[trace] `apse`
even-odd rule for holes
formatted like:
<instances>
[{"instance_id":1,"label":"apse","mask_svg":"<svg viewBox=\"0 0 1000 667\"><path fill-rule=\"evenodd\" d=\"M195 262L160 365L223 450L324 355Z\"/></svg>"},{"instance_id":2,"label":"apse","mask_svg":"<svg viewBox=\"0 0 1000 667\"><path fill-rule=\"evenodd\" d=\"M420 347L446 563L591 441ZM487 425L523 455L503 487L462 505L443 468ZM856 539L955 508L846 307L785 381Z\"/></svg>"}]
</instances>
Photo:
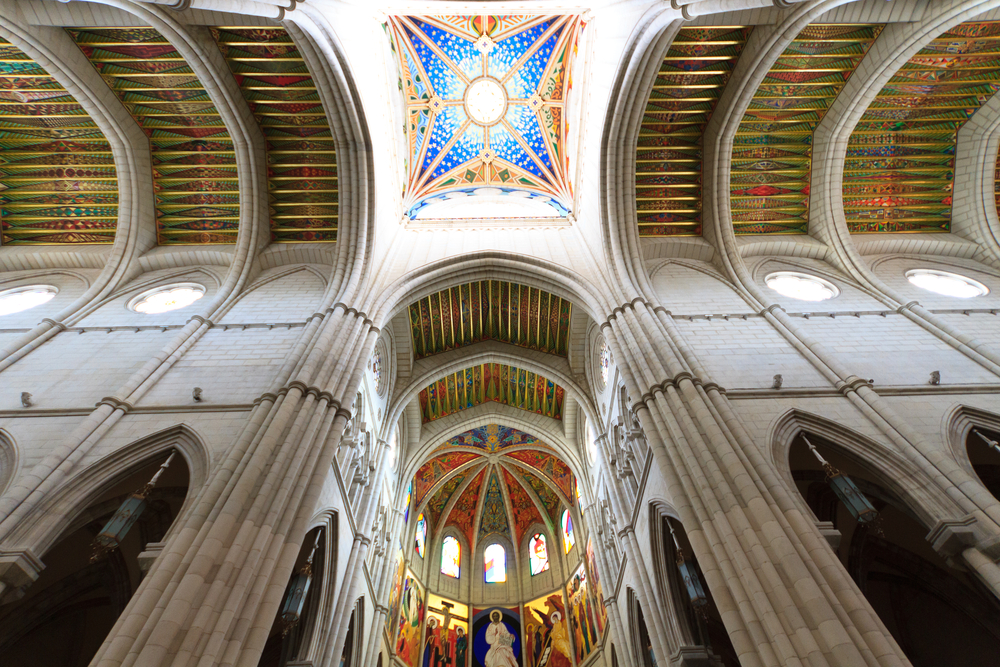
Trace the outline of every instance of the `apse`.
<instances>
[{"instance_id":1,"label":"apse","mask_svg":"<svg viewBox=\"0 0 1000 667\"><path fill-rule=\"evenodd\" d=\"M405 505L403 543L398 545L387 627L399 658L409 667L488 667L502 664L511 667L570 667L583 663L599 646L607 621L593 544L583 530L576 474L552 446L531 434L492 422L451 438L435 448L409 481Z\"/></svg>"}]
</instances>

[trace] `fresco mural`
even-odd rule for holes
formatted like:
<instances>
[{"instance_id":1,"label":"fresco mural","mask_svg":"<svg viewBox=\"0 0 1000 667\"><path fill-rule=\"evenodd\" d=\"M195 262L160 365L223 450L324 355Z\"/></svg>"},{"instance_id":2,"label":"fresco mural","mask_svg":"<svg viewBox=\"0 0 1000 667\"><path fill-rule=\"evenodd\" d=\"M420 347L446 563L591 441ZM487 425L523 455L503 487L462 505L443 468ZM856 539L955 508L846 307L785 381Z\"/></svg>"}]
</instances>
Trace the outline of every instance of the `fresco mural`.
<instances>
[{"instance_id":1,"label":"fresco mural","mask_svg":"<svg viewBox=\"0 0 1000 667\"><path fill-rule=\"evenodd\" d=\"M605 629L607 618L607 612L603 602L603 591L600 577L598 571L592 540L588 538L586 549L586 562L591 580L590 592L592 599L595 619L599 634L603 635Z\"/></svg>"},{"instance_id":2,"label":"fresco mural","mask_svg":"<svg viewBox=\"0 0 1000 667\"><path fill-rule=\"evenodd\" d=\"M446 599L434 594L429 594L427 606L427 622L424 639L422 667L467 667L469 641L468 632L468 607L461 603Z\"/></svg>"},{"instance_id":3,"label":"fresco mural","mask_svg":"<svg viewBox=\"0 0 1000 667\"><path fill-rule=\"evenodd\" d=\"M394 630L399 610L400 597L405 567L405 559L401 543L397 551L396 560L395 575L392 581L392 587L390 591L389 603L388 607L389 611L386 616L386 629L390 634L391 638L394 638Z\"/></svg>"},{"instance_id":4,"label":"fresco mural","mask_svg":"<svg viewBox=\"0 0 1000 667\"><path fill-rule=\"evenodd\" d=\"M522 667L522 646L520 638L521 626L519 610L502 607L475 608L473 619L473 667Z\"/></svg>"},{"instance_id":5,"label":"fresco mural","mask_svg":"<svg viewBox=\"0 0 1000 667\"><path fill-rule=\"evenodd\" d=\"M399 620L396 643L396 653L403 662L410 667L417 667L421 648L420 644L421 630L425 612L424 599L424 589L411 570L407 570L406 576L402 586Z\"/></svg>"},{"instance_id":6,"label":"fresco mural","mask_svg":"<svg viewBox=\"0 0 1000 667\"><path fill-rule=\"evenodd\" d=\"M564 600L561 592L558 591L525 604L524 625L525 667L572 667L572 653Z\"/></svg>"},{"instance_id":7,"label":"fresco mural","mask_svg":"<svg viewBox=\"0 0 1000 667\"><path fill-rule=\"evenodd\" d=\"M595 620L592 602L588 594L588 581L585 567L582 563L566 587L566 592L570 611L569 615L576 653L576 661L581 664L596 648L600 638Z\"/></svg>"}]
</instances>

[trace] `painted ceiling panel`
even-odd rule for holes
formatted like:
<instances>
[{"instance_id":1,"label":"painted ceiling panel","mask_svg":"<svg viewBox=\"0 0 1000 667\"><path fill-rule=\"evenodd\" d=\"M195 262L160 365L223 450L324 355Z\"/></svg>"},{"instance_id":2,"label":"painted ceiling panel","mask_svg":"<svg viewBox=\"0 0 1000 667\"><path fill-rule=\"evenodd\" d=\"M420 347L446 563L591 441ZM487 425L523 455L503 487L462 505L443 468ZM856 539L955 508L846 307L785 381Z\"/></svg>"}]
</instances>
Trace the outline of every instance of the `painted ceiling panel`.
<instances>
[{"instance_id":1,"label":"painted ceiling panel","mask_svg":"<svg viewBox=\"0 0 1000 667\"><path fill-rule=\"evenodd\" d=\"M515 544L520 545L524 534L535 524L545 524L534 502L518 480L506 470L502 470L503 475L511 505L515 535Z\"/></svg>"},{"instance_id":2,"label":"painted ceiling panel","mask_svg":"<svg viewBox=\"0 0 1000 667\"><path fill-rule=\"evenodd\" d=\"M569 467L558 457L542 451L522 450L509 452L507 456L529 466L540 473L549 481L555 484L572 505L575 499L573 474Z\"/></svg>"},{"instance_id":3,"label":"painted ceiling panel","mask_svg":"<svg viewBox=\"0 0 1000 667\"><path fill-rule=\"evenodd\" d=\"M572 309L570 302L547 292L514 283L486 280L461 285L430 295L411 305L408 310L415 358L420 359L430 355L485 340L496 340L563 356L567 355L569 327Z\"/></svg>"},{"instance_id":4,"label":"painted ceiling panel","mask_svg":"<svg viewBox=\"0 0 1000 667\"><path fill-rule=\"evenodd\" d=\"M958 130L1000 87L1000 22L966 22L941 35L920 51L889 80L865 113L849 140L843 183L844 207L850 232L945 232L950 231L955 145Z\"/></svg>"},{"instance_id":5,"label":"painted ceiling panel","mask_svg":"<svg viewBox=\"0 0 1000 667\"><path fill-rule=\"evenodd\" d=\"M419 399L423 424L488 401L494 401L557 419L562 417L565 390L544 377L527 370L500 364L481 364L446 376L420 392Z\"/></svg>"},{"instance_id":6,"label":"painted ceiling panel","mask_svg":"<svg viewBox=\"0 0 1000 667\"><path fill-rule=\"evenodd\" d=\"M240 88L266 139L270 216L272 240L276 242L298 242L335 241L337 236L338 212L338 178L334 139L314 81L292 39L283 28L255 28L222 27L211 29Z\"/></svg>"},{"instance_id":7,"label":"painted ceiling panel","mask_svg":"<svg viewBox=\"0 0 1000 667\"><path fill-rule=\"evenodd\" d=\"M235 243L239 212L237 171L233 142L206 90L185 61L167 40L153 28L69 28L68 32L149 137L152 151L158 239L160 245Z\"/></svg>"},{"instance_id":8,"label":"painted ceiling panel","mask_svg":"<svg viewBox=\"0 0 1000 667\"><path fill-rule=\"evenodd\" d=\"M491 535L499 535L512 539L510 528L499 477L495 468L491 468L479 521L478 539L481 540Z\"/></svg>"},{"instance_id":9,"label":"painted ceiling panel","mask_svg":"<svg viewBox=\"0 0 1000 667\"><path fill-rule=\"evenodd\" d=\"M540 447L547 448L544 443L531 435L513 428L494 424L490 424L485 426L472 429L450 439L435 451L440 451L452 447L472 447L490 453L500 452L511 447L522 446Z\"/></svg>"},{"instance_id":10,"label":"painted ceiling panel","mask_svg":"<svg viewBox=\"0 0 1000 667\"><path fill-rule=\"evenodd\" d=\"M474 543L476 520L480 494L487 468L483 468L464 490L449 514L446 524L455 526L466 536L467 542L471 547Z\"/></svg>"},{"instance_id":11,"label":"painted ceiling panel","mask_svg":"<svg viewBox=\"0 0 1000 667\"><path fill-rule=\"evenodd\" d=\"M730 189L732 220L737 234L783 233L807 233L812 140L815 129L882 29L884 25L810 24L796 37L777 60L765 77L746 111L734 141Z\"/></svg>"},{"instance_id":12,"label":"painted ceiling panel","mask_svg":"<svg viewBox=\"0 0 1000 667\"><path fill-rule=\"evenodd\" d=\"M544 482L537 476L520 467L517 469L521 477L540 499L553 523L555 523L561 512L563 504L558 495L552 490L548 484Z\"/></svg>"},{"instance_id":13,"label":"painted ceiling panel","mask_svg":"<svg viewBox=\"0 0 1000 667\"><path fill-rule=\"evenodd\" d=\"M702 135L752 29L745 27L682 28L665 56L644 114L637 149L636 180L637 210L640 236L701 235L702 164Z\"/></svg>"},{"instance_id":14,"label":"painted ceiling panel","mask_svg":"<svg viewBox=\"0 0 1000 667\"><path fill-rule=\"evenodd\" d=\"M113 242L118 218L118 194L117 175L109 143L86 112L62 86L31 58L5 40L0 39L0 222L2 226L2 245L100 244Z\"/></svg>"},{"instance_id":15,"label":"painted ceiling panel","mask_svg":"<svg viewBox=\"0 0 1000 667\"><path fill-rule=\"evenodd\" d=\"M448 503L457 490L468 477L471 472L464 471L451 477L443 484L440 487L429 500L424 510L429 515L432 526L438 526L438 521Z\"/></svg>"},{"instance_id":16,"label":"painted ceiling panel","mask_svg":"<svg viewBox=\"0 0 1000 667\"><path fill-rule=\"evenodd\" d=\"M419 506L429 491L441 480L457 468L470 461L478 458L477 454L459 451L447 453L432 459L421 466L414 477L414 494L415 502Z\"/></svg>"},{"instance_id":17,"label":"painted ceiling panel","mask_svg":"<svg viewBox=\"0 0 1000 667\"><path fill-rule=\"evenodd\" d=\"M568 140L563 115L572 62L583 23L579 16L458 16L391 16L385 25L397 62L406 111L407 164L406 213L413 219L428 204L466 195L494 196L515 193L547 203L561 216L567 216L573 197L565 146ZM489 82L499 105L489 118L477 117L468 105L467 94L479 82Z\"/></svg>"}]
</instances>

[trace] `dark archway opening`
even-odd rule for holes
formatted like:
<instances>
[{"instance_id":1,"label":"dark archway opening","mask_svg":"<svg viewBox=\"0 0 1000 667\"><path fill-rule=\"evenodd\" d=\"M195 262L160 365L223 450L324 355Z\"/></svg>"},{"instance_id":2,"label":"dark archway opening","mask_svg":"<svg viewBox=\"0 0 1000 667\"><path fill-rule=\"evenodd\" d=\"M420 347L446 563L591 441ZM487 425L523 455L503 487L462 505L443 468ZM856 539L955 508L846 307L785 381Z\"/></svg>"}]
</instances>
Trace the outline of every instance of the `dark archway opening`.
<instances>
[{"instance_id":1,"label":"dark archway opening","mask_svg":"<svg viewBox=\"0 0 1000 667\"><path fill-rule=\"evenodd\" d=\"M875 525L858 523L828 485L823 468L808 448L800 433L790 447L789 464L797 487L819 521L830 522L839 535L835 550L842 563L914 667L959 667L994 664L1000 648L1000 601L956 560L942 558L925 539L929 530L893 490L879 480L879 476L859 461L842 453L835 445L818 436L806 435L823 457L838 470L848 475L881 515Z\"/></svg>"},{"instance_id":2,"label":"dark archway opening","mask_svg":"<svg viewBox=\"0 0 1000 667\"><path fill-rule=\"evenodd\" d=\"M667 583L674 606L678 611L680 625L686 635L685 640L695 646L704 646L725 667L740 667L740 662L713 598L708 588L704 575L693 556L693 549L680 522L664 515L661 533L663 554ZM678 545L682 551L687 564L693 567L701 583L707 598L707 603L699 611L695 609L678 568Z\"/></svg>"},{"instance_id":3,"label":"dark archway opening","mask_svg":"<svg viewBox=\"0 0 1000 667\"><path fill-rule=\"evenodd\" d=\"M265 646L258 663L259 667L283 667L290 661L304 658L312 641L316 620L319 615L319 605L322 594L326 564L325 528L317 527L307 533L303 541L282 600L282 604L277 611ZM296 576L306 565L312 554L311 571L312 575L303 606L303 611L298 622L289 627L282 618L284 603L288 596L290 587Z\"/></svg>"},{"instance_id":4,"label":"dark archway opening","mask_svg":"<svg viewBox=\"0 0 1000 667\"><path fill-rule=\"evenodd\" d=\"M976 426L970 431L966 443L968 456L975 472L984 485L996 499L1000 500L1000 452L985 441L1000 442L1000 431L991 430Z\"/></svg>"},{"instance_id":5,"label":"dark archway opening","mask_svg":"<svg viewBox=\"0 0 1000 667\"><path fill-rule=\"evenodd\" d=\"M182 457L176 455L146 498L147 507L118 548L95 562L91 562L93 540L127 497L145 485L169 455L164 452L111 486L77 517L42 558L45 568L35 582L6 599L7 603L0 606L0 662L7 667L85 667L91 661L139 585L165 535L182 508L189 486L189 471ZM22 593L21 599L9 600Z\"/></svg>"}]
</instances>

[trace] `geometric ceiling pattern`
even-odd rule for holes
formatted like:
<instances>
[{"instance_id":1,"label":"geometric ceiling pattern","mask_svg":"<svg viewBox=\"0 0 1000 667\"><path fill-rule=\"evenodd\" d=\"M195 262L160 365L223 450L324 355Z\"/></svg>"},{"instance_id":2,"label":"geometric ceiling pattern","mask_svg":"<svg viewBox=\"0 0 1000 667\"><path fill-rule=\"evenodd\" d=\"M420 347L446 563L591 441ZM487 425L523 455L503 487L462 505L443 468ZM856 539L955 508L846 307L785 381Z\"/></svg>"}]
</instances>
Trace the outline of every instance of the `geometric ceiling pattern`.
<instances>
[{"instance_id":1,"label":"geometric ceiling pattern","mask_svg":"<svg viewBox=\"0 0 1000 667\"><path fill-rule=\"evenodd\" d=\"M730 192L732 220L737 234L807 233L812 141L814 131L882 29L884 25L811 24L802 30L778 58L763 79L747 109L735 137L732 157Z\"/></svg>"},{"instance_id":2,"label":"geometric ceiling pattern","mask_svg":"<svg viewBox=\"0 0 1000 667\"><path fill-rule=\"evenodd\" d=\"M644 113L638 141L635 184L639 232L641 236L701 235L703 134L752 28L743 27L681 28L665 56Z\"/></svg>"},{"instance_id":3,"label":"geometric ceiling pattern","mask_svg":"<svg viewBox=\"0 0 1000 667\"><path fill-rule=\"evenodd\" d=\"M0 39L0 191L0 224L2 228L2 245L97 244L113 242L118 218L118 191L116 170L109 143L94 122L72 96L38 64L7 41Z\"/></svg>"},{"instance_id":4,"label":"geometric ceiling pattern","mask_svg":"<svg viewBox=\"0 0 1000 667\"><path fill-rule=\"evenodd\" d=\"M336 241L338 220L338 182L334 139L314 81L292 39L283 28L242 28L220 27L211 30L266 140L269 201L272 242Z\"/></svg>"},{"instance_id":5,"label":"geometric ceiling pattern","mask_svg":"<svg viewBox=\"0 0 1000 667\"><path fill-rule=\"evenodd\" d=\"M433 383L421 391L418 396L423 424L486 402L493 401L556 419L562 419L565 390L542 376L526 370L504 364L484 363L450 374Z\"/></svg>"},{"instance_id":6,"label":"geometric ceiling pattern","mask_svg":"<svg viewBox=\"0 0 1000 667\"><path fill-rule=\"evenodd\" d=\"M548 203L557 215L566 215L572 202L567 145L566 99L571 83L570 67L582 25L579 16L536 16L523 15L391 16L385 26L397 61L405 109L407 183L404 210L413 219L424 206L450 197L487 194L524 196Z\"/></svg>"},{"instance_id":7,"label":"geometric ceiling pattern","mask_svg":"<svg viewBox=\"0 0 1000 667\"><path fill-rule=\"evenodd\" d=\"M149 138L152 154L158 244L235 243L239 216L237 171L233 141L210 97L193 71L168 40L152 28L76 28L67 31Z\"/></svg>"},{"instance_id":8,"label":"geometric ceiling pattern","mask_svg":"<svg viewBox=\"0 0 1000 667\"><path fill-rule=\"evenodd\" d=\"M530 434L497 424L488 424L451 438L436 450L433 458L419 468L412 485L426 500L416 499L414 507L430 521L431 535L437 535L446 526L455 526L464 536L473 550L477 541L492 535L501 535L519 544L533 525L546 525L554 535L562 510L575 502L575 479L569 467L545 444Z\"/></svg>"},{"instance_id":9,"label":"geometric ceiling pattern","mask_svg":"<svg viewBox=\"0 0 1000 667\"><path fill-rule=\"evenodd\" d=\"M890 79L867 110L849 140L843 183L844 207L850 232L945 232L950 230L956 135L959 129L1000 87L1000 22L966 22L951 29L922 49Z\"/></svg>"},{"instance_id":10,"label":"geometric ceiling pattern","mask_svg":"<svg viewBox=\"0 0 1000 667\"><path fill-rule=\"evenodd\" d=\"M515 283L489 280L463 284L428 296L410 305L408 311L415 359L461 347L485 340L496 340L565 357L567 353L571 306L570 302L544 291Z\"/></svg>"}]
</instances>

